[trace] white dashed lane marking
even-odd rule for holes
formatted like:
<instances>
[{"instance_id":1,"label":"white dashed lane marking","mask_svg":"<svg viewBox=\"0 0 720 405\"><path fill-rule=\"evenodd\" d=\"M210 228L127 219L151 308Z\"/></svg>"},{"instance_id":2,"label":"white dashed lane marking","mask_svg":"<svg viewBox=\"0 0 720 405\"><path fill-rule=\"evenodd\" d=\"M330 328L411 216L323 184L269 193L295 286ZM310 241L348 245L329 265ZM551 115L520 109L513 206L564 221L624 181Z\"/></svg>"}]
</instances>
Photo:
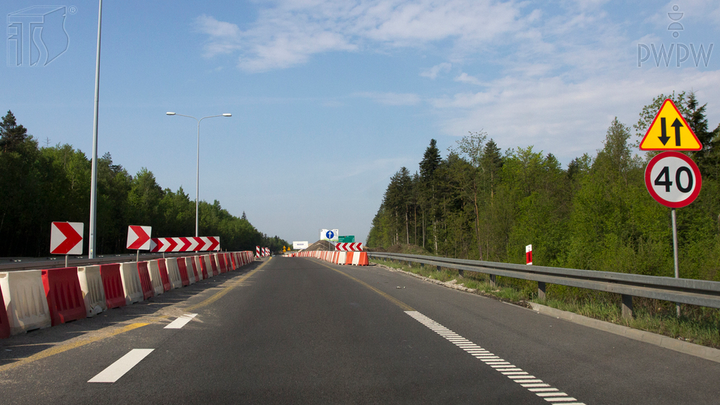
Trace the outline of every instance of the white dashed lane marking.
<instances>
[{"instance_id":1,"label":"white dashed lane marking","mask_svg":"<svg viewBox=\"0 0 720 405\"><path fill-rule=\"evenodd\" d=\"M133 349L94 377L87 382L89 383L114 383L152 352L155 349Z\"/></svg>"},{"instance_id":2,"label":"white dashed lane marking","mask_svg":"<svg viewBox=\"0 0 720 405\"><path fill-rule=\"evenodd\" d=\"M581 402L556 388L552 387L533 375L531 375L523 370L464 338L422 314L416 311L404 311L409 315L438 334L491 367L536 395L551 403L570 405L586 405Z\"/></svg>"},{"instance_id":3,"label":"white dashed lane marking","mask_svg":"<svg viewBox=\"0 0 720 405\"><path fill-rule=\"evenodd\" d=\"M176 319L176 320L167 325L164 329L180 329L192 320L198 314L184 314Z\"/></svg>"}]
</instances>

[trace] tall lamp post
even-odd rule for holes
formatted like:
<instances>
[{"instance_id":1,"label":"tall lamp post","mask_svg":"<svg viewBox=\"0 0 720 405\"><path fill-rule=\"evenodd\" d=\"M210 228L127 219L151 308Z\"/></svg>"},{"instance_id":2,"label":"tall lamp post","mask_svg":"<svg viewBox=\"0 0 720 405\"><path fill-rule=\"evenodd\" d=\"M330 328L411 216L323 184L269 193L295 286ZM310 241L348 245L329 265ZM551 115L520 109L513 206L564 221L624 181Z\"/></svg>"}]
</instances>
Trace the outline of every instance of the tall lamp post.
<instances>
[{"instance_id":1,"label":"tall lamp post","mask_svg":"<svg viewBox=\"0 0 720 405\"><path fill-rule=\"evenodd\" d=\"M167 112L166 115L172 116L176 116L174 115L195 119L197 122L197 154L196 177L196 205L195 236L198 237L199 235L199 158L200 160L199 150L200 122L206 118L227 117L231 117L233 114L225 113L220 115L216 115L203 117L199 119L195 117L187 115L179 114L172 112Z\"/></svg>"},{"instance_id":2,"label":"tall lamp post","mask_svg":"<svg viewBox=\"0 0 720 405\"><path fill-rule=\"evenodd\" d=\"M98 171L97 164L98 119L99 111L99 91L100 69L101 41L102 9L102 0L99 0L98 25L96 60L95 83L94 108L93 137L92 150L91 175L90 215L89 224L89 237L88 258L91 259L95 258L96 252L96 236L97 194L97 175Z\"/></svg>"}]
</instances>

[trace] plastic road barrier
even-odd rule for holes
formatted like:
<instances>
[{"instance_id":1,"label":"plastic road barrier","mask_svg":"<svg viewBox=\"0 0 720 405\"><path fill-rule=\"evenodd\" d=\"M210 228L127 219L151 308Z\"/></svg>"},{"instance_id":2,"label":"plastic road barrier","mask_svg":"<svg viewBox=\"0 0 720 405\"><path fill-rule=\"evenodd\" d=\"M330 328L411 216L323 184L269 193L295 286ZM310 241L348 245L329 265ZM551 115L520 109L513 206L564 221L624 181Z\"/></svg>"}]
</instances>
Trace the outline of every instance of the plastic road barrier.
<instances>
[{"instance_id":1,"label":"plastic road barrier","mask_svg":"<svg viewBox=\"0 0 720 405\"><path fill-rule=\"evenodd\" d=\"M351 264L358 266L369 266L367 254L366 252L356 252L353 256L353 263Z\"/></svg>"},{"instance_id":2,"label":"plastic road barrier","mask_svg":"<svg viewBox=\"0 0 720 405\"><path fill-rule=\"evenodd\" d=\"M159 267L159 260L151 260L148 262L149 272L150 278L153 286L154 294L157 295L163 294L165 291L163 284L164 284L161 275Z\"/></svg>"},{"instance_id":3,"label":"plastic road barrier","mask_svg":"<svg viewBox=\"0 0 720 405\"><path fill-rule=\"evenodd\" d=\"M235 269L239 268L238 262L236 258L236 253L230 253L232 254L228 254L229 262L231 265L232 266L232 270L237 270Z\"/></svg>"},{"instance_id":4,"label":"plastic road barrier","mask_svg":"<svg viewBox=\"0 0 720 405\"><path fill-rule=\"evenodd\" d=\"M106 303L108 309L125 306L126 302L120 269L120 264L104 264L100 266L100 272L102 280Z\"/></svg>"},{"instance_id":5,"label":"plastic road barrier","mask_svg":"<svg viewBox=\"0 0 720 405\"><path fill-rule=\"evenodd\" d=\"M137 266L137 262L126 262L120 264L120 271L126 303L128 305L138 302L143 301L143 292Z\"/></svg>"},{"instance_id":6,"label":"plastic road barrier","mask_svg":"<svg viewBox=\"0 0 720 405\"><path fill-rule=\"evenodd\" d=\"M141 262L137 262L137 269L139 276L143 293L143 297L145 300L150 298L154 296L154 290L152 282L149 274L147 261L143 261Z\"/></svg>"},{"instance_id":7,"label":"plastic road barrier","mask_svg":"<svg viewBox=\"0 0 720 405\"><path fill-rule=\"evenodd\" d=\"M225 258L226 257L222 254L215 254L217 263L218 263L218 267L221 273L227 272L228 270Z\"/></svg>"},{"instance_id":8,"label":"plastic road barrier","mask_svg":"<svg viewBox=\"0 0 720 405\"><path fill-rule=\"evenodd\" d=\"M161 279L163 284L164 291L170 291L172 288L172 284L168 273L165 259L158 259L158 266L160 274Z\"/></svg>"},{"instance_id":9,"label":"plastic road barrier","mask_svg":"<svg viewBox=\"0 0 720 405\"><path fill-rule=\"evenodd\" d=\"M29 270L0 273L0 286L3 294L3 298L11 334L16 334L36 329L50 327L51 323L50 313L46 299L40 270Z\"/></svg>"},{"instance_id":10,"label":"plastic road barrier","mask_svg":"<svg viewBox=\"0 0 720 405\"><path fill-rule=\"evenodd\" d=\"M53 326L74 320L86 318L86 311L85 304L77 273L77 267L68 267L64 268L42 270L41 272L44 289L47 300Z\"/></svg>"},{"instance_id":11,"label":"plastic road barrier","mask_svg":"<svg viewBox=\"0 0 720 405\"><path fill-rule=\"evenodd\" d=\"M346 264L347 256L347 252L339 252L338 255L337 264L344 265Z\"/></svg>"},{"instance_id":12,"label":"plastic road barrier","mask_svg":"<svg viewBox=\"0 0 720 405\"><path fill-rule=\"evenodd\" d=\"M212 270L208 271L209 263L210 262L205 260L205 256L195 256L197 263L199 263L203 279L206 279L212 276Z\"/></svg>"},{"instance_id":13,"label":"plastic road barrier","mask_svg":"<svg viewBox=\"0 0 720 405\"><path fill-rule=\"evenodd\" d=\"M5 303L3 297L2 290L0 287L0 305L0 321L0 339L6 338L10 336L10 326L6 308ZM3 273L0 273L1 278Z\"/></svg>"},{"instance_id":14,"label":"plastic road barrier","mask_svg":"<svg viewBox=\"0 0 720 405\"><path fill-rule=\"evenodd\" d=\"M182 262L188 276L189 285L190 284L194 284L197 280L197 276L192 266L192 261L187 259L190 259L186 257L180 257L182 258L178 258L178 265L180 268L180 263Z\"/></svg>"},{"instance_id":15,"label":"plastic road barrier","mask_svg":"<svg viewBox=\"0 0 720 405\"><path fill-rule=\"evenodd\" d=\"M347 252L346 259L344 264L347 265L352 265L353 258L354 254L354 252Z\"/></svg>"},{"instance_id":16,"label":"plastic road barrier","mask_svg":"<svg viewBox=\"0 0 720 405\"><path fill-rule=\"evenodd\" d=\"M177 266L177 262L175 258L166 258L165 260L169 278L173 289L176 289L182 287L182 280Z\"/></svg>"},{"instance_id":17,"label":"plastic road barrier","mask_svg":"<svg viewBox=\"0 0 720 405\"><path fill-rule=\"evenodd\" d=\"M193 268L196 274L196 281L199 281L204 279L203 271L202 270L200 264L199 256L194 256L186 258L186 260L189 259L192 263Z\"/></svg>"},{"instance_id":18,"label":"plastic road barrier","mask_svg":"<svg viewBox=\"0 0 720 405\"><path fill-rule=\"evenodd\" d=\"M189 276L184 258L176 258L174 260L178 269L182 284L183 288L184 286L188 286L190 285L190 281Z\"/></svg>"},{"instance_id":19,"label":"plastic road barrier","mask_svg":"<svg viewBox=\"0 0 720 405\"><path fill-rule=\"evenodd\" d=\"M108 309L99 265L93 265L95 266L77 267L77 273L81 289L86 310L86 316L90 317L94 316L103 311Z\"/></svg>"}]
</instances>

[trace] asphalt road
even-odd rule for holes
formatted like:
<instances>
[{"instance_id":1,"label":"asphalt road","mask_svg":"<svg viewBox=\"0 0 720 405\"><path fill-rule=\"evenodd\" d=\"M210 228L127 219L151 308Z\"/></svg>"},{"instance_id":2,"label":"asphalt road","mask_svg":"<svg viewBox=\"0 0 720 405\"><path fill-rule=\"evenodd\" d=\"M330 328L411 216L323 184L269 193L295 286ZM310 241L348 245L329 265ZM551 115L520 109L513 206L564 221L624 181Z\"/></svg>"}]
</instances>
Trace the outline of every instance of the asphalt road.
<instances>
[{"instance_id":1,"label":"asphalt road","mask_svg":"<svg viewBox=\"0 0 720 405\"><path fill-rule=\"evenodd\" d=\"M477 295L451 290L378 267L337 266L310 259L276 257L268 262L221 275L129 307L111 310L96 317L0 340L0 404L72 403L77 404L114 403L130 404L165 403L283 403L304 404L349 403L536 404L559 403L611 404L718 404L720 364L704 360L563 321ZM126 362L124 370L116 364L122 357ZM165 329L171 322L181 328Z\"/></svg>"}]
</instances>

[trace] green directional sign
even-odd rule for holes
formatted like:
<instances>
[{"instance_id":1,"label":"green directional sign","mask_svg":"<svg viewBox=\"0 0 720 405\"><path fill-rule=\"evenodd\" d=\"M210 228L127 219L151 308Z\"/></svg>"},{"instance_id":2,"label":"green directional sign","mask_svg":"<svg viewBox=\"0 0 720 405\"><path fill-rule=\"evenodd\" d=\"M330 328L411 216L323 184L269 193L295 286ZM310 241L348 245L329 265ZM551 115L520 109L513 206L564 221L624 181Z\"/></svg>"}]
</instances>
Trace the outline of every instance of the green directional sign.
<instances>
[{"instance_id":1,"label":"green directional sign","mask_svg":"<svg viewBox=\"0 0 720 405\"><path fill-rule=\"evenodd\" d=\"M339 236L338 239L338 243L354 243L355 241L355 236L353 235L350 235L346 236Z\"/></svg>"}]
</instances>

